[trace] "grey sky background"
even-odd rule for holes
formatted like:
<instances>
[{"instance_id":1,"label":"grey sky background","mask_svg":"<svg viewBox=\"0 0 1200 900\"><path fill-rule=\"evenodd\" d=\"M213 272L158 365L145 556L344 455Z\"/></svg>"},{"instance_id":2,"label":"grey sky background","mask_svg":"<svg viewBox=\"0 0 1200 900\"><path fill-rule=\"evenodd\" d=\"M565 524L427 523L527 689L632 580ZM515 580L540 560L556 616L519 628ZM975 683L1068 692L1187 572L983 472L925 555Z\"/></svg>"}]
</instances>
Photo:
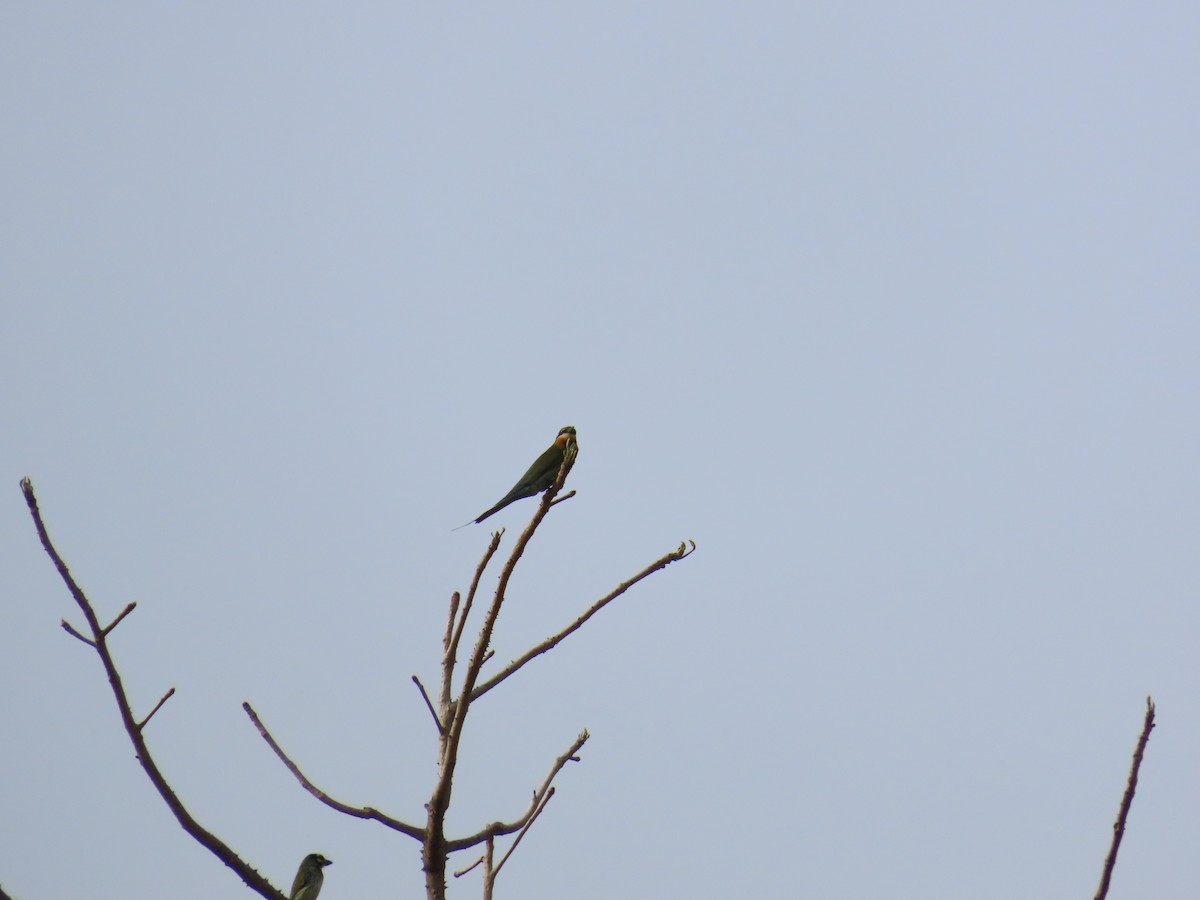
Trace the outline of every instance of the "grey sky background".
<instances>
[{"instance_id":1,"label":"grey sky background","mask_svg":"<svg viewBox=\"0 0 1200 900\"><path fill-rule=\"evenodd\" d=\"M285 889L304 853L333 857L322 899L423 896L417 843L326 809L297 787L239 709L249 699L308 775L338 798L420 821L434 774L435 735L409 675L433 682L449 593L466 586L490 529L450 530L497 500L565 423L580 429L574 499L558 507L528 553L497 632L497 658L512 658L685 537L698 541L696 556L652 578L476 707L451 819L458 832L519 813L552 761L585 726L594 736L498 883L505 898L1057 898L1093 895L1148 693L1160 708L1111 896L1194 897L1200 832L1199 572L1200 11L1185 4L268 4L7 4L0 16L0 277L3 428L0 885L20 899L250 897L237 879L177 827L134 761L96 656L57 626L80 618L35 537L16 482L32 476L53 536L105 619L139 600L112 643L139 713L176 686L148 733L160 765L195 815ZM513 538L535 508L525 500L492 519ZM450 886L456 899L481 895L474 873Z\"/></svg>"}]
</instances>

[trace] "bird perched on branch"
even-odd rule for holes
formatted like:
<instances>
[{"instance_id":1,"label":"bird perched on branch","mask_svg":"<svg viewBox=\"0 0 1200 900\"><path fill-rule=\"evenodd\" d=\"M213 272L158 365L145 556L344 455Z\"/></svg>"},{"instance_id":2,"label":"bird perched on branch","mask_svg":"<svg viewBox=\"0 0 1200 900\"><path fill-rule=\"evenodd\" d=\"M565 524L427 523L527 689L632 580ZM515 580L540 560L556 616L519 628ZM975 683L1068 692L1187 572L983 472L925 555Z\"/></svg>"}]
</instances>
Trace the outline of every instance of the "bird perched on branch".
<instances>
[{"instance_id":1,"label":"bird perched on branch","mask_svg":"<svg viewBox=\"0 0 1200 900\"><path fill-rule=\"evenodd\" d=\"M474 523L480 523L495 513L518 499L534 496L553 485L564 460L567 446L573 445L578 449L575 426L568 426L561 428L553 444L539 456L508 493L489 509L473 520Z\"/></svg>"},{"instance_id":2,"label":"bird perched on branch","mask_svg":"<svg viewBox=\"0 0 1200 900\"><path fill-rule=\"evenodd\" d=\"M323 869L333 862L319 853L311 853L304 858L293 882L289 900L316 900L322 888L324 878Z\"/></svg>"}]
</instances>

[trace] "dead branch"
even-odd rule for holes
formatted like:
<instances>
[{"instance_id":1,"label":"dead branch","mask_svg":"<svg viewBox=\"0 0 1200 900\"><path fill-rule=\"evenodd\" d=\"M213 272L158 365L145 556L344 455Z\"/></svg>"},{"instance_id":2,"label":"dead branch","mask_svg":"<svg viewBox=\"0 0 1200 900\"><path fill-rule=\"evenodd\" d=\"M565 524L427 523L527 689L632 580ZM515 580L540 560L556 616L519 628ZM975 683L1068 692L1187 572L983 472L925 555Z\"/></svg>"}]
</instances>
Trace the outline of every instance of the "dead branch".
<instances>
[{"instance_id":1,"label":"dead branch","mask_svg":"<svg viewBox=\"0 0 1200 900\"><path fill-rule=\"evenodd\" d=\"M485 865L485 872L490 873L492 869L495 847L494 838L489 838L486 844L484 859ZM483 900L493 900L494 878L489 877L485 877Z\"/></svg>"},{"instance_id":2,"label":"dead branch","mask_svg":"<svg viewBox=\"0 0 1200 900\"><path fill-rule=\"evenodd\" d=\"M584 613L566 627L529 650L491 678L476 687L471 695L471 700L474 701L513 674L534 658L549 651L569 635L577 630L602 608L642 580L674 562L684 559L695 551L695 543L690 541L679 544L678 548L655 561L630 579L619 585L607 595L596 602Z\"/></svg>"},{"instance_id":3,"label":"dead branch","mask_svg":"<svg viewBox=\"0 0 1200 900\"><path fill-rule=\"evenodd\" d=\"M435 709L423 684L420 680L418 676L414 674L411 678L418 689L434 721L439 734L444 733L445 729Z\"/></svg>"},{"instance_id":4,"label":"dead branch","mask_svg":"<svg viewBox=\"0 0 1200 900\"><path fill-rule=\"evenodd\" d=\"M1103 900L1107 895L1120 844L1123 837L1127 819L1135 793L1140 767L1151 730L1154 728L1155 708L1152 698L1147 696L1147 709L1141 734L1134 752L1131 768L1126 789L1121 802L1117 819L1113 826L1113 836L1109 852L1106 858L1099 887L1094 900Z\"/></svg>"},{"instance_id":5,"label":"dead branch","mask_svg":"<svg viewBox=\"0 0 1200 900\"><path fill-rule=\"evenodd\" d=\"M549 505L554 506L562 502L564 502L574 497L576 494L576 490L572 490L562 495L553 500Z\"/></svg>"},{"instance_id":6,"label":"dead branch","mask_svg":"<svg viewBox=\"0 0 1200 900\"><path fill-rule=\"evenodd\" d=\"M520 817L508 823L494 822L475 834L447 842L447 851L453 852L474 846L488 839L514 833L527 827L533 820L553 789L553 781L568 762L579 762L577 754L590 736L585 729L565 753L558 757L543 782L534 792L528 808Z\"/></svg>"},{"instance_id":7,"label":"dead branch","mask_svg":"<svg viewBox=\"0 0 1200 900\"><path fill-rule=\"evenodd\" d=\"M552 786L546 793L529 819L519 832L513 842L498 863L496 863L491 873L491 880L494 881L500 870L545 808L548 803L553 797L556 789Z\"/></svg>"},{"instance_id":8,"label":"dead branch","mask_svg":"<svg viewBox=\"0 0 1200 900\"><path fill-rule=\"evenodd\" d=\"M143 737L141 725L136 721L121 678L107 644L107 630L101 627L92 604L75 580L48 535L30 479L24 477L20 484L41 543L88 623L91 639L84 637L64 622L64 628L96 650L111 685L122 723L135 750L136 757L154 786L185 832L207 849L240 877L246 885L260 895L275 900L287 900L286 896L249 865L227 845L197 822L176 795L161 772ZM109 628L116 625L129 610L128 606Z\"/></svg>"},{"instance_id":9,"label":"dead branch","mask_svg":"<svg viewBox=\"0 0 1200 900\"><path fill-rule=\"evenodd\" d=\"M449 648L458 610L460 605L461 597L460 592L454 591L451 597L449 614L445 633L443 637L443 648L444 652Z\"/></svg>"},{"instance_id":10,"label":"dead branch","mask_svg":"<svg viewBox=\"0 0 1200 900\"><path fill-rule=\"evenodd\" d=\"M387 815L371 807L354 807L333 798L312 783L282 749L263 724L255 711L248 702L243 702L242 707L263 738L288 769L308 792L329 807L352 817L377 821L386 826L420 841L426 839L424 830Z\"/></svg>"},{"instance_id":11,"label":"dead branch","mask_svg":"<svg viewBox=\"0 0 1200 900\"><path fill-rule=\"evenodd\" d=\"M112 632L121 621L137 607L137 602L130 602L124 609L108 626L103 629L103 633L107 635Z\"/></svg>"},{"instance_id":12,"label":"dead branch","mask_svg":"<svg viewBox=\"0 0 1200 900\"><path fill-rule=\"evenodd\" d=\"M155 706L137 725L139 731L143 730L150 720L165 703L169 699L175 694L175 688L173 687L167 691Z\"/></svg>"},{"instance_id":13,"label":"dead branch","mask_svg":"<svg viewBox=\"0 0 1200 900\"><path fill-rule=\"evenodd\" d=\"M95 648L95 643L90 639L83 635L76 629L65 619L65 618L60 622L61 626L66 632L89 646Z\"/></svg>"},{"instance_id":14,"label":"dead branch","mask_svg":"<svg viewBox=\"0 0 1200 900\"><path fill-rule=\"evenodd\" d=\"M447 649L447 656L453 660L457 657L457 652L465 624L475 598L483 574L497 550L505 530L501 529L493 533L488 547L476 568L465 602L462 608L462 614L454 630L453 638ZM454 609L451 609L451 619L453 620Z\"/></svg>"},{"instance_id":15,"label":"dead branch","mask_svg":"<svg viewBox=\"0 0 1200 900\"><path fill-rule=\"evenodd\" d=\"M467 867L454 871L453 874L455 878L460 878L485 862L487 856L481 856Z\"/></svg>"},{"instance_id":16,"label":"dead branch","mask_svg":"<svg viewBox=\"0 0 1200 900\"><path fill-rule=\"evenodd\" d=\"M453 678L461 636L471 609L484 571L497 551L503 533L502 529L493 533L489 545L475 571L465 602L462 606L461 614L453 631L453 636L445 647L443 659L443 673L440 699L443 710L447 710L451 702ZM448 632L454 622L456 611L456 604L452 603L449 617Z\"/></svg>"},{"instance_id":17,"label":"dead branch","mask_svg":"<svg viewBox=\"0 0 1200 900\"><path fill-rule=\"evenodd\" d=\"M540 789L535 792L530 811L523 817L524 821L511 845L498 862L494 862L495 846L495 834L489 834L486 838L486 846L484 855L470 866L454 873L457 879L482 863L484 867L484 900L492 900L496 880L503 866L511 856L555 794L555 789L550 783L567 761L578 761L577 751L589 737L585 730L579 737L570 750L556 761L556 765Z\"/></svg>"}]
</instances>

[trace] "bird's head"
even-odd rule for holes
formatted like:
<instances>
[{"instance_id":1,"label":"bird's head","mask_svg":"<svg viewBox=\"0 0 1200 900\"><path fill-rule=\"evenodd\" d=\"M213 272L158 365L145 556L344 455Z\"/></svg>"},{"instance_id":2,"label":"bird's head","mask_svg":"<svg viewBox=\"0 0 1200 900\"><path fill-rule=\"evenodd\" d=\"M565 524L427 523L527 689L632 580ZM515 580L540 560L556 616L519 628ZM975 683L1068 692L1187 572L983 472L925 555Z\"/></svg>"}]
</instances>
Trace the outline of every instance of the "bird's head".
<instances>
[{"instance_id":1,"label":"bird's head","mask_svg":"<svg viewBox=\"0 0 1200 900\"><path fill-rule=\"evenodd\" d=\"M576 438L576 430L574 426L567 425L561 428L555 440L555 444L560 447L564 447L570 443L575 442Z\"/></svg>"},{"instance_id":2,"label":"bird's head","mask_svg":"<svg viewBox=\"0 0 1200 900\"><path fill-rule=\"evenodd\" d=\"M316 868L323 868L333 863L333 861L325 857L319 853L312 853L305 857L304 864Z\"/></svg>"}]
</instances>

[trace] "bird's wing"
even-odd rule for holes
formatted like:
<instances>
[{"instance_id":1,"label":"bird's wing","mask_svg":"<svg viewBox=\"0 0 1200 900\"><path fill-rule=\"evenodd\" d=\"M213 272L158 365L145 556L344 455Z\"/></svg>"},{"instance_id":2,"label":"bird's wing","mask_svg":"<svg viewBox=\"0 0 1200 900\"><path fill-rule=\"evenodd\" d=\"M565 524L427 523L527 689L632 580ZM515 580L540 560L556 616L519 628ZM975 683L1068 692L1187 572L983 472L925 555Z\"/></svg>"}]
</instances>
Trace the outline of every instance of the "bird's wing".
<instances>
[{"instance_id":1,"label":"bird's wing","mask_svg":"<svg viewBox=\"0 0 1200 900\"><path fill-rule=\"evenodd\" d=\"M307 900L312 897L317 884L316 877L320 870L316 872L306 869L298 873L290 896L291 900Z\"/></svg>"},{"instance_id":2,"label":"bird's wing","mask_svg":"<svg viewBox=\"0 0 1200 900\"><path fill-rule=\"evenodd\" d=\"M548 488L554 481L563 459L563 449L556 443L541 454L507 494L492 507L475 519L475 523L479 523L493 514L516 500L535 495Z\"/></svg>"}]
</instances>

